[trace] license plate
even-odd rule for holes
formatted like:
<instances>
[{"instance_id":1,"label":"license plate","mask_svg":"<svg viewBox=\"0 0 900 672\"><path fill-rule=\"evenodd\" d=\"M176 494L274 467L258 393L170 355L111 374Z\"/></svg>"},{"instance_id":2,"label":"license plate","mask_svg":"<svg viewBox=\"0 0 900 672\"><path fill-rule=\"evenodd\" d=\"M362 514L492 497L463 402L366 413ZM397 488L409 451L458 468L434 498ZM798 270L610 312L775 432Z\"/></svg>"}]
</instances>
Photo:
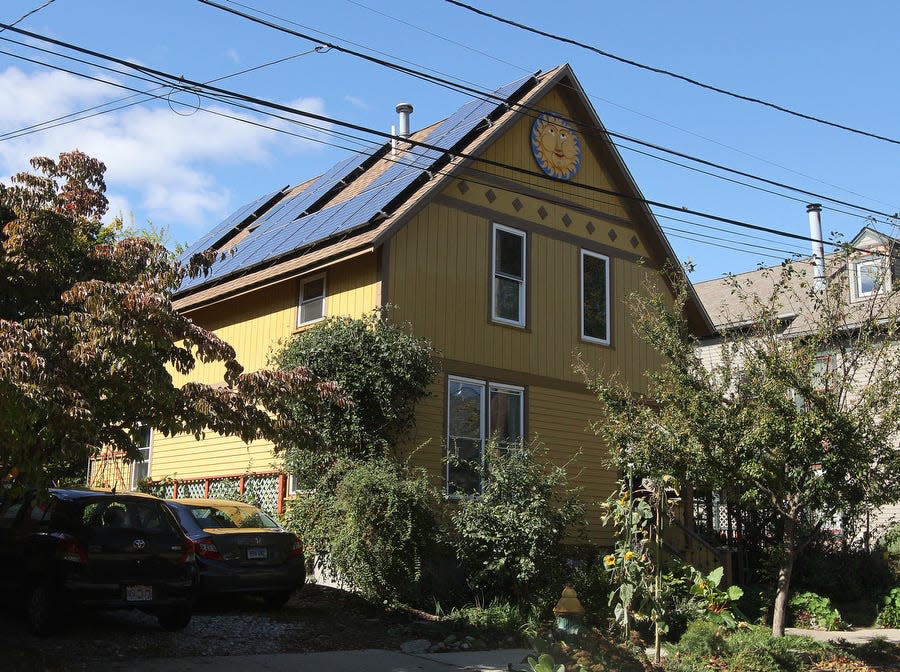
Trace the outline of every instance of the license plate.
<instances>
[{"instance_id":1,"label":"license plate","mask_svg":"<svg viewBox=\"0 0 900 672\"><path fill-rule=\"evenodd\" d=\"M267 548L265 547L248 547L247 550L247 559L267 559L268 555Z\"/></svg>"},{"instance_id":2,"label":"license plate","mask_svg":"<svg viewBox=\"0 0 900 672\"><path fill-rule=\"evenodd\" d=\"M152 601L153 597L153 590L152 586L144 585L134 585L130 586L126 586L126 601L131 602L141 602Z\"/></svg>"}]
</instances>

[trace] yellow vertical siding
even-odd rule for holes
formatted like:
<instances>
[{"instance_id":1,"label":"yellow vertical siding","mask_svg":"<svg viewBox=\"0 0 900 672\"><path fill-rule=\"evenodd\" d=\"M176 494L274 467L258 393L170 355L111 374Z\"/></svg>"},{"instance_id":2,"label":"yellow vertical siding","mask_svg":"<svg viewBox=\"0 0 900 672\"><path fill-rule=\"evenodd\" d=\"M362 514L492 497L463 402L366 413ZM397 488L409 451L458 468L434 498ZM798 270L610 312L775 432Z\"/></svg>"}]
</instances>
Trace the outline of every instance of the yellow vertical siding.
<instances>
[{"instance_id":1,"label":"yellow vertical siding","mask_svg":"<svg viewBox=\"0 0 900 672\"><path fill-rule=\"evenodd\" d=\"M587 511L588 538L595 543L611 544L610 532L601 526L598 502L605 500L616 489L616 474L607 467L608 450L590 430L589 423L597 419L597 402L588 392L581 393L528 384L526 389L526 421L529 438L537 436L548 450L549 459L555 464L566 467L570 480L570 485L581 488L580 498ZM445 468L443 462L445 451L446 375L442 375L430 389L430 395L417 406L415 431L403 450L410 454L410 464L426 469L432 476L432 483L441 489L445 487Z\"/></svg>"},{"instance_id":2,"label":"yellow vertical siding","mask_svg":"<svg viewBox=\"0 0 900 672\"><path fill-rule=\"evenodd\" d=\"M296 331L298 296L300 279L288 280L191 312L190 317L197 323L213 331L235 349L238 359L247 371L255 371L268 366L270 354ZM165 437L155 433L151 456L150 475L152 479L204 477L269 470L280 465L280 458L274 455L272 443L261 441L248 445L236 437L223 436L210 432L199 441L188 435ZM377 299L377 279L375 254L353 259L326 269L326 316L349 315L357 317L375 307ZM173 374L173 379L178 386L190 380L214 385L223 381L224 368L221 364L201 364L187 376Z\"/></svg>"}]
</instances>

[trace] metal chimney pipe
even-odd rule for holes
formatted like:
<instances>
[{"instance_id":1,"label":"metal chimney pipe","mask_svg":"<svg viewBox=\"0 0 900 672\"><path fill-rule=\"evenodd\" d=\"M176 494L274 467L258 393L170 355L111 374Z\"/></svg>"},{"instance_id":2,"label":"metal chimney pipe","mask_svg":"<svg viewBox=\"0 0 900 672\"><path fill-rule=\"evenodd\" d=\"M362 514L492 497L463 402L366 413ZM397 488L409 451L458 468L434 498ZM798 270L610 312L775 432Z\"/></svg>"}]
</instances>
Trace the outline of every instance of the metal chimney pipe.
<instances>
[{"instance_id":1,"label":"metal chimney pipe","mask_svg":"<svg viewBox=\"0 0 900 672\"><path fill-rule=\"evenodd\" d=\"M400 138L408 138L410 134L410 115L413 111L413 106L409 103L404 102L396 105L396 111L399 115L399 132L398 134Z\"/></svg>"},{"instance_id":2,"label":"metal chimney pipe","mask_svg":"<svg viewBox=\"0 0 900 672\"><path fill-rule=\"evenodd\" d=\"M814 272L814 290L819 291L824 290L826 282L825 279L824 246L822 238L821 217L821 204L815 203L807 205L813 261L815 267Z\"/></svg>"}]
</instances>

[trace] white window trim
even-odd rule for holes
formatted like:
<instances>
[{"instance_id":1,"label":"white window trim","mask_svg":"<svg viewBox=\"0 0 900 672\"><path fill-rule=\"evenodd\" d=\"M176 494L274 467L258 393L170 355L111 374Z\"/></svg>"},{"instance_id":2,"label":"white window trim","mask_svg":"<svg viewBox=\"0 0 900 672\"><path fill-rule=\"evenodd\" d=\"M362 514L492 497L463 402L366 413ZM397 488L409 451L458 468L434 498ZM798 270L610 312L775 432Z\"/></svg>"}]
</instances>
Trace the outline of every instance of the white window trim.
<instances>
[{"instance_id":1,"label":"white window trim","mask_svg":"<svg viewBox=\"0 0 900 672\"><path fill-rule=\"evenodd\" d=\"M154 437L154 433L152 426L149 430L149 437L147 446L140 449L146 449L147 453L146 459L139 464L146 464L147 470L147 478L149 478L151 473L151 464L153 449ZM130 487L133 492L138 484L135 479L136 475L135 465L140 463L137 461L132 461L130 479L131 483Z\"/></svg>"},{"instance_id":2,"label":"white window trim","mask_svg":"<svg viewBox=\"0 0 900 672\"><path fill-rule=\"evenodd\" d=\"M521 327L526 327L527 263L527 235L525 231L505 226L495 222L492 227L491 235L492 265L490 282L491 310L492 321L503 324ZM505 274L498 274L503 277L520 283L519 302L519 310L520 320L511 320L498 316L496 301L496 280L498 276L497 265L497 230L518 236L522 239L522 280Z\"/></svg>"},{"instance_id":3,"label":"white window trim","mask_svg":"<svg viewBox=\"0 0 900 672\"><path fill-rule=\"evenodd\" d=\"M297 327L301 327L317 323L325 319L327 315L327 308L328 290L326 274L323 272L303 278L300 282L297 307ZM301 321L303 303L310 303L311 301L303 302L304 288L306 285L321 279L323 283L322 298L322 316L313 320Z\"/></svg>"},{"instance_id":4,"label":"white window trim","mask_svg":"<svg viewBox=\"0 0 900 672\"><path fill-rule=\"evenodd\" d=\"M864 299L876 296L883 291L887 292L891 292L890 278L890 274L886 272L884 261L873 257L867 257L853 262L854 296L855 299ZM873 291L867 292L862 292L862 273L860 273L860 266L874 265L877 269L877 278L880 282Z\"/></svg>"},{"instance_id":5,"label":"white window trim","mask_svg":"<svg viewBox=\"0 0 900 672\"><path fill-rule=\"evenodd\" d=\"M610 273L611 263L609 257L601 254L584 249L581 249L579 269L579 310L580 332L581 339L588 342L604 345L609 345L611 341L611 331L610 280ZM606 313L605 317L606 325L606 339L600 339L585 334L584 279L584 262L585 256L590 256L598 259L602 259L605 263L605 301Z\"/></svg>"},{"instance_id":6,"label":"white window trim","mask_svg":"<svg viewBox=\"0 0 900 672\"><path fill-rule=\"evenodd\" d=\"M524 442L525 424L525 387L493 382L483 379L477 379L454 375L448 375L446 388L448 392L445 410L446 414L446 421L445 438L448 454L451 449L450 430L450 397L449 390L452 383L457 382L476 385L482 388L480 415L479 421L480 441L480 459L482 467L484 463L484 450L490 438L486 433L489 426L490 396L492 390L504 392L515 392L519 394L519 404L520 420L522 424L522 434L520 438L520 444ZM454 499L470 496L478 493L450 493L450 465L448 461L445 466L445 492L449 498ZM479 481L479 494L483 488L483 481Z\"/></svg>"}]
</instances>

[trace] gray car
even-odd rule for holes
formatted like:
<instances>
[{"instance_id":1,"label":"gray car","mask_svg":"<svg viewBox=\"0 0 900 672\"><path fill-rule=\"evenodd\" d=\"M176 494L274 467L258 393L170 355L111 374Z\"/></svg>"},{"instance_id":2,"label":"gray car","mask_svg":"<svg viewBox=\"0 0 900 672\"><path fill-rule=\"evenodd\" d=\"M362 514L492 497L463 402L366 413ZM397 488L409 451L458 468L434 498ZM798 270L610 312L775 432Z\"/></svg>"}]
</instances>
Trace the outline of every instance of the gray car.
<instances>
[{"instance_id":1,"label":"gray car","mask_svg":"<svg viewBox=\"0 0 900 672\"><path fill-rule=\"evenodd\" d=\"M165 501L174 513L186 535L193 543L200 574L199 590L201 595L209 596L227 593L243 593L261 597L271 607L281 607L305 582L305 561L302 541L296 535L285 529L263 511L249 504L229 500L192 498Z\"/></svg>"}]
</instances>

